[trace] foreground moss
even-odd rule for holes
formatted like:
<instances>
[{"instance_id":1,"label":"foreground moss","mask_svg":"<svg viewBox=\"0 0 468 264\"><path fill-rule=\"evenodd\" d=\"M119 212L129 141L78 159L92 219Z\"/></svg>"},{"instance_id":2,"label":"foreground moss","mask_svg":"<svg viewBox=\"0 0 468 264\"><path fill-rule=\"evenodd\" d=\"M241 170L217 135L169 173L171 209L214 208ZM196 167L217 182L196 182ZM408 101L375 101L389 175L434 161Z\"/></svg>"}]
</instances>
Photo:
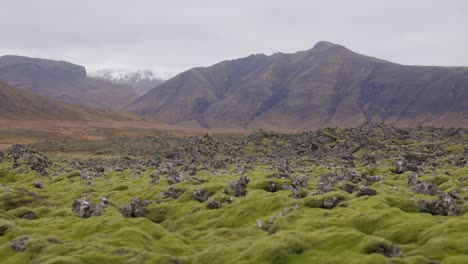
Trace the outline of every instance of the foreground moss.
<instances>
[{"instance_id":1,"label":"foreground moss","mask_svg":"<svg viewBox=\"0 0 468 264\"><path fill-rule=\"evenodd\" d=\"M466 240L468 233L467 181L460 180L468 174L468 167L453 164L449 156L432 160L422 167L419 179L435 184L439 190L446 192L454 190L462 197L458 202L462 212L455 216L433 215L419 212L418 200L436 200L438 196L415 193L408 184L412 171L398 172L394 165L399 157L393 153L382 157L377 163L369 164L357 159L354 168L348 168L335 157L296 156L290 163L297 169L284 178L280 174L286 164L278 170L261 157L274 152L267 146L284 144L290 138L281 138L277 142L269 136L262 136L259 141L249 141L243 150L247 156L214 170L211 165L202 166L194 174L175 184L176 188L184 190L179 197L159 199L160 193L167 191L170 185L168 177L153 165L147 165L132 157L122 159L139 165L121 169L106 169L90 180L84 179L85 172L76 170L69 159L55 159L46 176L41 175L23 163L16 165L6 158L0 164L0 263L415 263L464 263L468 261L468 244ZM348 193L342 181L325 193L317 192L322 177L330 173L348 172L358 173L364 177L385 175L384 180L372 182L369 186L378 194L371 196ZM105 196L110 202L102 215L81 219L71 208L74 201L84 197L95 205ZM145 217L125 218L121 212L121 207L137 197L149 201ZM392 143L409 151L431 151L427 147L431 142L404 139ZM245 197L234 196L229 184L239 179L242 174L250 179ZM301 188L298 196L281 186L300 176L306 176L309 184ZM460 148L465 142L464 136L452 145L441 142L449 155L462 155ZM25 251L17 252L12 248L11 242L27 236ZM361 153L356 152L355 156L384 155L378 148L362 148ZM206 189L210 196L202 203L192 196L195 189ZM395 244L399 247L403 256L389 256L382 253L390 250ZM341 140L336 130L326 130L326 137L336 141ZM324 202L332 198L340 202L331 209L325 209ZM228 151L213 143L214 147L223 155L237 146L227 145ZM91 162L82 159L82 163L97 167L109 161ZM218 201L221 206L217 209L210 209L209 201ZM161 150L166 157L173 146L168 142L169 148ZM150 184L155 175L159 177L159 181ZM180 171L184 164L177 164L176 169ZM202 148L199 153L213 153ZM86 148L96 149L91 142ZM141 144L132 139L130 145ZM37 187L36 181L41 181L42 188ZM353 185L361 189L362 182ZM23 218L35 214L35 219ZM221 155L215 156L211 158L216 161ZM250 168L239 173L246 165ZM164 158L158 165L164 164Z\"/></svg>"}]
</instances>

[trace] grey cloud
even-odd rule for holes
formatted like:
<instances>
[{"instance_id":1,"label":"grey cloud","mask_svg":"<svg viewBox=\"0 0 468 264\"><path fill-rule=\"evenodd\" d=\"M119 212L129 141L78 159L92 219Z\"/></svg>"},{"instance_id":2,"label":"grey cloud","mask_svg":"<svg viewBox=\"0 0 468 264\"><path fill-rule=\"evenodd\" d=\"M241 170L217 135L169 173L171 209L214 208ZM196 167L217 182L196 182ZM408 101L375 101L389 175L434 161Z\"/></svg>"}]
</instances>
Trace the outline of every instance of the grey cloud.
<instances>
[{"instance_id":1,"label":"grey cloud","mask_svg":"<svg viewBox=\"0 0 468 264\"><path fill-rule=\"evenodd\" d=\"M207 66L222 60L246 56L253 53L293 52L311 48L317 41L326 40L341 44L361 53L405 64L436 65L468 65L468 53L464 52L468 44L468 35L466 31L468 24L468 2L460 0L445 1L425 0L404 1L400 0L388 1L361 0L349 1L269 1L263 0L239 1L160 1L138 0L134 1L112 0L16 0L3 2L0 11L0 55L14 54L64 60L84 65L93 70L104 67L131 68L148 68L162 73L173 74L197 66Z\"/></svg>"}]
</instances>

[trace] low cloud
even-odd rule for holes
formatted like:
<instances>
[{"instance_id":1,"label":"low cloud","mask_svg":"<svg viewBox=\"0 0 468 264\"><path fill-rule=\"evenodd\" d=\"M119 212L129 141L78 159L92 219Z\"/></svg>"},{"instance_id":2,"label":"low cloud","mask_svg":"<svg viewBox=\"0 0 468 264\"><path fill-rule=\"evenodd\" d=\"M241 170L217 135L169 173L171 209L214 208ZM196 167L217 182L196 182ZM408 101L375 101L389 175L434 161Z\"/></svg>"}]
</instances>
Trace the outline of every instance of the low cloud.
<instances>
[{"instance_id":1,"label":"low cloud","mask_svg":"<svg viewBox=\"0 0 468 264\"><path fill-rule=\"evenodd\" d=\"M368 0L346 1L268 1L264 0L242 1L160 1L139 0L135 1L111 0L50 0L46 1L26 0L16 0L3 2L0 11L0 55L11 54L65 60L84 65L91 71L104 68L151 69L165 76L170 76L196 66L208 66L222 60L241 57L256 53L292 52L309 49L318 41L325 40L341 44L357 52L404 64L459 66L468 64L466 24L468 26L468 1L437 1L427 0L401 1L376 1Z\"/></svg>"}]
</instances>

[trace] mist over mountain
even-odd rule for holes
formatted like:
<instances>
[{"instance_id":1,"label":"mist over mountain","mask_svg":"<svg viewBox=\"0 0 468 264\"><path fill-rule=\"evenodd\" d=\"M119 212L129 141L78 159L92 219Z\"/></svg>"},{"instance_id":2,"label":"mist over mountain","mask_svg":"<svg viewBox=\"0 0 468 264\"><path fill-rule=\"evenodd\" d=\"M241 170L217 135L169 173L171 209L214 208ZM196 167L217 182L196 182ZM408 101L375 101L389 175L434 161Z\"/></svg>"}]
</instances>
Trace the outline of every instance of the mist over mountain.
<instances>
[{"instance_id":1,"label":"mist over mountain","mask_svg":"<svg viewBox=\"0 0 468 264\"><path fill-rule=\"evenodd\" d=\"M199 127L289 129L294 130L311 129L329 126L350 127L366 122L382 122L402 126L432 125L439 126L468 126L468 67L406 66L356 53L340 45L323 41L316 44L312 49L291 54L277 53L270 56L258 54L239 59L221 62L210 67L202 68L194 68L178 75L145 94L125 109L131 112L151 116L172 124Z\"/></svg>"}]
</instances>

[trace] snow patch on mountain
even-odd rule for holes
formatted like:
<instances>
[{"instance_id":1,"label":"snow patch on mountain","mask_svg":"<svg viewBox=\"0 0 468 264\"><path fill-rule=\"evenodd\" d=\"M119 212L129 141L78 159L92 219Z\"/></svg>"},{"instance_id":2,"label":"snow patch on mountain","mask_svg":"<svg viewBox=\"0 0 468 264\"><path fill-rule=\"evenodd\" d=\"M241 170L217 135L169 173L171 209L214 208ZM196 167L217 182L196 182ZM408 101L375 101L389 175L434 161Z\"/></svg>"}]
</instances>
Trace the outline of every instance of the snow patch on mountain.
<instances>
[{"instance_id":1,"label":"snow patch on mountain","mask_svg":"<svg viewBox=\"0 0 468 264\"><path fill-rule=\"evenodd\" d=\"M89 75L95 78L103 79L114 83L130 85L138 94L142 95L164 82L164 79L160 77L152 71L148 70L129 71L127 70L102 69L91 73Z\"/></svg>"}]
</instances>

